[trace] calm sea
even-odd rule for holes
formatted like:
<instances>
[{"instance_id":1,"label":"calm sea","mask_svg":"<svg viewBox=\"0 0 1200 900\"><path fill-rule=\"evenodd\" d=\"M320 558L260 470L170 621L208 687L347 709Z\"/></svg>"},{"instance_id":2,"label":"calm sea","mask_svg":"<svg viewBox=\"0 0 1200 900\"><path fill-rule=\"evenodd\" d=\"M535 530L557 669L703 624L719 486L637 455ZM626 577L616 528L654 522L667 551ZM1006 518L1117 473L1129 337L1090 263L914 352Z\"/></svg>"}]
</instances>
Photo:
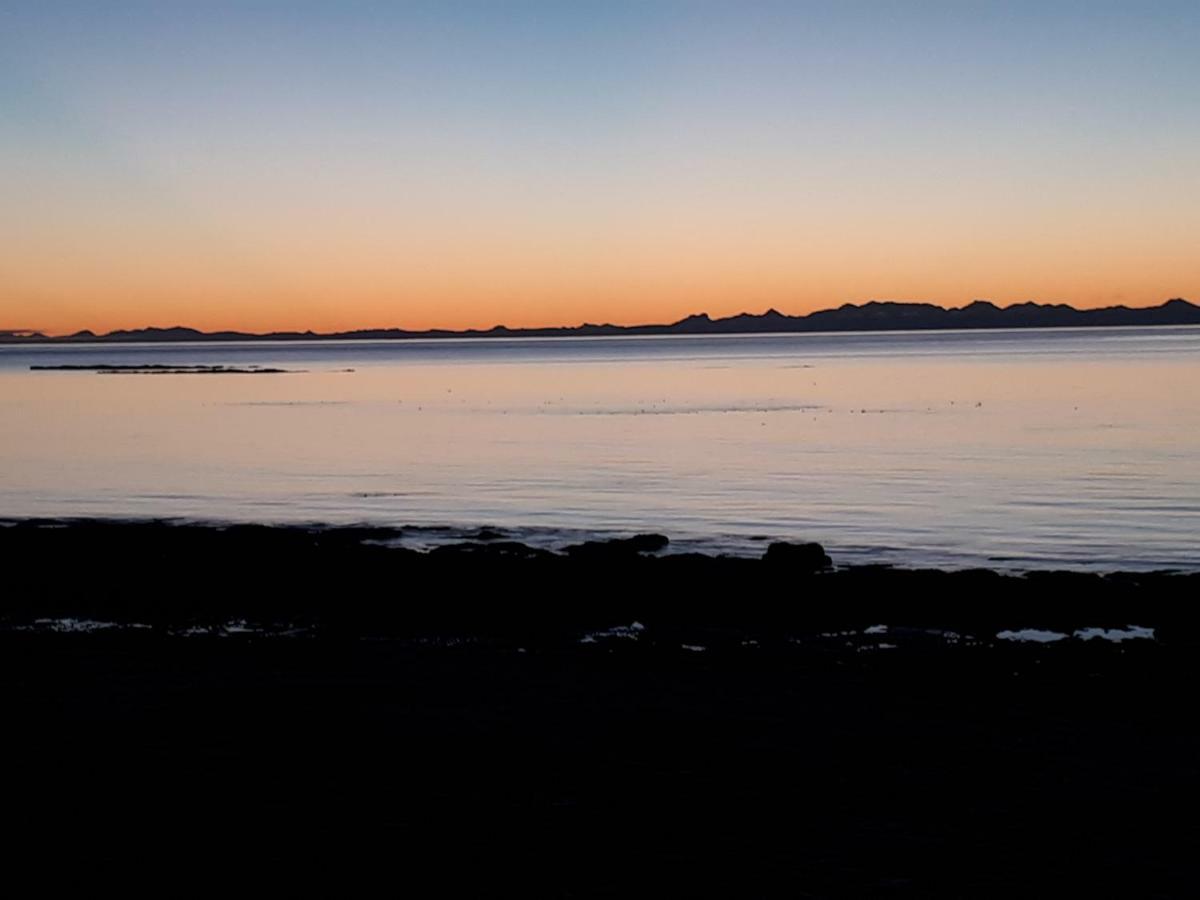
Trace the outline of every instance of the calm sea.
<instances>
[{"instance_id":1,"label":"calm sea","mask_svg":"<svg viewBox=\"0 0 1200 900\"><path fill-rule=\"evenodd\" d=\"M131 517L414 525L409 542L428 546L485 524L507 530L518 539L552 548L596 533L665 532L675 549L758 554L767 539L818 540L842 563L878 561L910 565L1111 568L1200 567L1200 328L1144 328L811 335L0 347L0 516ZM287 374L143 375L29 370L31 365L254 364L289 369Z\"/></svg>"}]
</instances>

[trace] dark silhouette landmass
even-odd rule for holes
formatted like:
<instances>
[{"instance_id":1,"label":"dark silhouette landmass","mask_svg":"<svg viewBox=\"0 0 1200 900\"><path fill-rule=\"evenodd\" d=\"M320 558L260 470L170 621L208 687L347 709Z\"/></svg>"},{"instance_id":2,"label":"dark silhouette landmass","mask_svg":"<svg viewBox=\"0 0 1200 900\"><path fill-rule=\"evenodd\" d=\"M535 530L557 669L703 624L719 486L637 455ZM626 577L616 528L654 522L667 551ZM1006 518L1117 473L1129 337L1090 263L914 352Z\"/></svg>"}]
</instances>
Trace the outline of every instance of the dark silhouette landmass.
<instances>
[{"instance_id":1,"label":"dark silhouette landmass","mask_svg":"<svg viewBox=\"0 0 1200 900\"><path fill-rule=\"evenodd\" d=\"M831 897L1195 896L1200 719L1193 713L1200 670L1200 574L1007 573L838 567L818 544L773 543L761 559L675 554L662 534L590 541L556 552L524 546L493 527L428 553L390 545L404 530L61 520L0 522L0 716L4 722L9 871L103 860L153 861L179 872L252 867L272 877L332 869L345 876L379 868L411 890L428 883L440 894L555 896L768 896Z\"/></svg>"},{"instance_id":2,"label":"dark silhouette landmass","mask_svg":"<svg viewBox=\"0 0 1200 900\"><path fill-rule=\"evenodd\" d=\"M284 374L302 371L252 365L243 367L222 365L180 365L156 364L138 365L104 364L87 365L81 364L65 364L61 365L30 365L30 371L89 371L102 374Z\"/></svg>"},{"instance_id":3,"label":"dark silhouette landmass","mask_svg":"<svg viewBox=\"0 0 1200 900\"><path fill-rule=\"evenodd\" d=\"M761 314L744 313L715 320L704 313L689 316L674 323L627 326L587 323L572 327L510 328L500 325L490 329L444 330L366 329L332 333L300 332L249 333L234 331L204 332L183 326L112 331L101 335L85 330L70 335L50 336L37 332L0 331L0 343L131 343L209 341L291 341L487 337L568 337L634 335L682 335L974 329L1200 325L1200 306L1178 297L1155 307L1135 308L1120 306L1081 310L1065 304L1020 303L1002 307L980 299L960 308L946 308L927 303L873 301L859 305L848 303L836 308L799 316L786 315L773 309Z\"/></svg>"}]
</instances>

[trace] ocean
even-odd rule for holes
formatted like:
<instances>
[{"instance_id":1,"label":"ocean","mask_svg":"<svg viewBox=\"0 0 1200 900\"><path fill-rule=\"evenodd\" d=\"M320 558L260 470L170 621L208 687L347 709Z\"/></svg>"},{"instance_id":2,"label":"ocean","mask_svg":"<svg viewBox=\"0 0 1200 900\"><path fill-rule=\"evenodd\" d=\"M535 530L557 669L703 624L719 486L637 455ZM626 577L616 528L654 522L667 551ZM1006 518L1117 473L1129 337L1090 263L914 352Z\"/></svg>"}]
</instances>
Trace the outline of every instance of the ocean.
<instances>
[{"instance_id":1,"label":"ocean","mask_svg":"<svg viewBox=\"0 0 1200 900\"><path fill-rule=\"evenodd\" d=\"M711 336L0 346L0 517L100 517L327 524L366 523L403 527L399 542L420 547L458 540L486 525L527 544L555 548L587 538L653 531L671 536L670 551L758 555L771 540L820 541L840 566L867 562L947 568L1200 569L1200 327L1134 328ZM139 374L32 370L31 366L258 366L286 371L270 374Z\"/></svg>"}]
</instances>

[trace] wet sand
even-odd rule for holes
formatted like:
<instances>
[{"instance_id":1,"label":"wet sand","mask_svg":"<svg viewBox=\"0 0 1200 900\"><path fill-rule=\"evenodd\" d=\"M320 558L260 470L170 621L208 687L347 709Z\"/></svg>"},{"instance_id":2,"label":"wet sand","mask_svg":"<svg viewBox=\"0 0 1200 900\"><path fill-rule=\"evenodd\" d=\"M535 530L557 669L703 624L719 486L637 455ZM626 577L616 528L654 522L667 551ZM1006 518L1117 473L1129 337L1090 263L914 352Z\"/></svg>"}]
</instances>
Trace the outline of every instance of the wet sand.
<instances>
[{"instance_id":1,"label":"wet sand","mask_svg":"<svg viewBox=\"0 0 1200 900\"><path fill-rule=\"evenodd\" d=\"M0 681L8 752L10 821L20 822L13 859L102 857L121 864L149 858L206 866L225 860L323 870L345 863L386 867L411 888L431 878L444 892L579 895L662 893L812 896L977 896L1097 891L1173 897L1193 893L1200 727L1195 716L1197 575L1008 575L863 569L822 571L812 550L776 551L769 560L644 555L645 542L549 554L491 539L425 554L379 546L385 531L26 522L0 529L7 585L0 628Z\"/></svg>"}]
</instances>

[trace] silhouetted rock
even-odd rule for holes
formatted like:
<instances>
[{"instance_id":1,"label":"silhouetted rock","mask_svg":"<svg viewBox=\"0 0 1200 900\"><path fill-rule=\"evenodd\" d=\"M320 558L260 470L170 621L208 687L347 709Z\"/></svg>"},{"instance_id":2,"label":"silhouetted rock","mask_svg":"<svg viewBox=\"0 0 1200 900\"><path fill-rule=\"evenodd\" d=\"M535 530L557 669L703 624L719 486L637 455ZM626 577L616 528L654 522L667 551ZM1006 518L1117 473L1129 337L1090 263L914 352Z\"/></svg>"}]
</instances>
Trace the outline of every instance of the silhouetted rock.
<instances>
[{"instance_id":1,"label":"silhouetted rock","mask_svg":"<svg viewBox=\"0 0 1200 900\"><path fill-rule=\"evenodd\" d=\"M589 541L566 547L565 552L569 555L577 558L614 559L624 559L637 554L658 552L668 546L669 540L666 536L659 534L641 534L628 538L615 539L604 541Z\"/></svg>"},{"instance_id":2,"label":"silhouetted rock","mask_svg":"<svg viewBox=\"0 0 1200 900\"><path fill-rule=\"evenodd\" d=\"M829 568L833 562L820 544L815 542L799 544L786 542L775 542L770 544L764 556L765 561L772 564L783 564L798 569L814 572Z\"/></svg>"},{"instance_id":3,"label":"silhouetted rock","mask_svg":"<svg viewBox=\"0 0 1200 900\"><path fill-rule=\"evenodd\" d=\"M1195 596L1200 596L1200 573L1103 575L1092 573L1000 573L982 570L945 571L866 566L829 567L829 557L818 544L774 543L762 558L655 553L669 544L661 534L586 543L560 554L509 540L460 542L426 552L397 545L410 528L231 525L90 520L0 520L0 559L15 561L5 571L0 633L11 624L57 618L187 628L199 622L217 626L242 619L286 630L298 624L336 634L420 634L427 630L517 635L577 634L640 621L648 627L644 637L669 634L682 643L716 647L719 631L728 640L863 628L881 623L933 628L984 636L1005 629L1040 628L1070 633L1081 627L1151 626L1162 640L1200 648ZM779 603L803 578L803 603Z\"/></svg>"}]
</instances>

